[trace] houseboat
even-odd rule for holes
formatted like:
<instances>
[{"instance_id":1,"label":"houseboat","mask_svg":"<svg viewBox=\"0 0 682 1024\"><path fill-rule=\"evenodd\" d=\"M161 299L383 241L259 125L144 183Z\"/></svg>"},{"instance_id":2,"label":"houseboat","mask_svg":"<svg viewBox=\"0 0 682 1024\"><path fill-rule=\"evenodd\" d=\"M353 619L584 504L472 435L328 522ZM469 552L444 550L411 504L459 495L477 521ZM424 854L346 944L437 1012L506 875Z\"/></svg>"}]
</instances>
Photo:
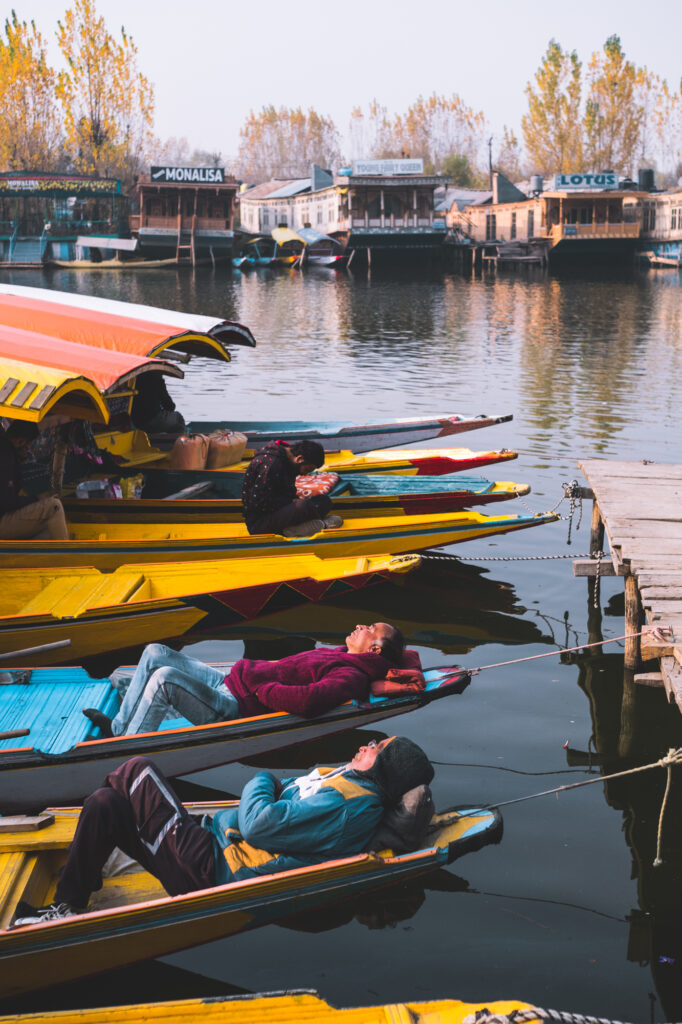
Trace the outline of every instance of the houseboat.
<instances>
[{"instance_id":1,"label":"houseboat","mask_svg":"<svg viewBox=\"0 0 682 1024\"><path fill-rule=\"evenodd\" d=\"M336 240L343 248L350 264L359 253L370 262L378 254L398 256L419 250L441 252L447 229L444 216L435 210L435 191L448 180L443 176L423 174L423 160L361 160L335 174L313 165L310 177L297 179L275 180L257 185L241 194L240 211L242 230L261 235L284 227L296 232L306 228Z\"/></svg>"},{"instance_id":2,"label":"houseboat","mask_svg":"<svg viewBox=\"0 0 682 1024\"><path fill-rule=\"evenodd\" d=\"M127 234L128 198L122 194L120 180L76 175L22 172L0 172L0 265L35 267L53 261L71 261L76 258L78 245L85 246L89 236L98 236L100 248L110 247L123 234Z\"/></svg>"},{"instance_id":3,"label":"houseboat","mask_svg":"<svg viewBox=\"0 0 682 1024\"><path fill-rule=\"evenodd\" d=\"M641 205L641 258L652 267L680 269L682 265L682 186L670 191L648 195Z\"/></svg>"},{"instance_id":4,"label":"houseboat","mask_svg":"<svg viewBox=\"0 0 682 1024\"><path fill-rule=\"evenodd\" d=\"M238 182L219 167L191 167L151 166L149 174L141 175L130 194L129 234L138 241L140 256L158 259L173 259L180 263L193 263L206 260L229 259L233 256L235 204Z\"/></svg>"},{"instance_id":5,"label":"houseboat","mask_svg":"<svg viewBox=\"0 0 682 1024\"><path fill-rule=\"evenodd\" d=\"M509 242L534 244L542 241L547 245L550 265L565 264L592 257L632 261L638 248L641 226L641 204L649 194L628 188L619 188L618 174L607 172L598 174L555 174L550 189L545 190L541 176L531 177L527 193L499 173L493 174L493 186L490 197L469 205L454 202L447 215L447 223L456 244L468 247L474 262L483 261L487 252Z\"/></svg>"}]
</instances>

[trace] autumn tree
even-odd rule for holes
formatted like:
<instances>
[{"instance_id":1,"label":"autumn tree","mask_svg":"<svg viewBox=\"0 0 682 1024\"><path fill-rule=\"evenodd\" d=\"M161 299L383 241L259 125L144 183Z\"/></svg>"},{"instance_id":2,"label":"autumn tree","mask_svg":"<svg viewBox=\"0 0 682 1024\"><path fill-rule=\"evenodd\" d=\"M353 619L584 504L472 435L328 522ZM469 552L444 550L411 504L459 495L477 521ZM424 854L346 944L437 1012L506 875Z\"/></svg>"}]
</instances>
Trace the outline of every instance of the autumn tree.
<instances>
[{"instance_id":1,"label":"autumn tree","mask_svg":"<svg viewBox=\"0 0 682 1024\"><path fill-rule=\"evenodd\" d=\"M0 164L4 170L55 170L59 159L60 119L54 96L57 75L48 63L43 39L34 22L21 22L13 10L4 27L4 35L0 36Z\"/></svg>"},{"instance_id":2,"label":"autumn tree","mask_svg":"<svg viewBox=\"0 0 682 1024\"><path fill-rule=\"evenodd\" d=\"M104 19L97 14L95 0L76 0L58 26L57 39L66 67L58 74L57 93L63 108L65 133L77 168L82 172L121 177L127 181L144 164L151 139L154 103L153 86L138 69L136 45L122 27L119 41L108 32Z\"/></svg>"},{"instance_id":3,"label":"autumn tree","mask_svg":"<svg viewBox=\"0 0 682 1024\"><path fill-rule=\"evenodd\" d=\"M663 80L657 96L654 114L654 121L658 164L665 172L665 185L674 186L682 175L682 80L677 88L670 88L667 81Z\"/></svg>"},{"instance_id":4,"label":"autumn tree","mask_svg":"<svg viewBox=\"0 0 682 1024\"><path fill-rule=\"evenodd\" d=\"M494 163L494 167L512 181L518 180L524 176L524 171L522 165L520 143L514 132L505 125L501 144Z\"/></svg>"},{"instance_id":5,"label":"autumn tree","mask_svg":"<svg viewBox=\"0 0 682 1024\"><path fill-rule=\"evenodd\" d=\"M466 105L458 95L442 96L435 94L425 98L421 96L408 108L405 114L397 118L395 130L402 149L414 157L421 157L437 171L441 169L444 158L454 154L466 158L472 168L478 166L485 130L485 119L483 114Z\"/></svg>"},{"instance_id":6,"label":"autumn tree","mask_svg":"<svg viewBox=\"0 0 682 1024\"><path fill-rule=\"evenodd\" d=\"M588 67L588 87L584 120L586 162L593 169L610 169L628 175L633 170L644 121L644 107L636 92L642 81L642 72L630 61L626 60L619 36L613 35L606 40L603 50L593 54Z\"/></svg>"},{"instance_id":7,"label":"autumn tree","mask_svg":"<svg viewBox=\"0 0 682 1024\"><path fill-rule=\"evenodd\" d=\"M581 84L581 64L575 51L570 53L563 51L558 43L552 38L535 76L533 84L529 83L525 89L528 102L528 112L522 119L522 130L527 153L534 170L543 174L569 172L581 169L583 160L580 122Z\"/></svg>"},{"instance_id":8,"label":"autumn tree","mask_svg":"<svg viewBox=\"0 0 682 1024\"><path fill-rule=\"evenodd\" d=\"M400 143L396 134L394 120L389 114L387 108L374 99L369 104L366 112L358 106L351 111L349 134L351 156L352 160L373 159L387 159L401 156Z\"/></svg>"},{"instance_id":9,"label":"autumn tree","mask_svg":"<svg viewBox=\"0 0 682 1024\"><path fill-rule=\"evenodd\" d=\"M302 177L308 174L312 163L331 169L340 161L339 133L333 121L310 108L306 113L302 109L278 108L270 104L257 113L250 112L240 132L240 143L236 164L238 176L250 181L263 181L275 177Z\"/></svg>"}]
</instances>

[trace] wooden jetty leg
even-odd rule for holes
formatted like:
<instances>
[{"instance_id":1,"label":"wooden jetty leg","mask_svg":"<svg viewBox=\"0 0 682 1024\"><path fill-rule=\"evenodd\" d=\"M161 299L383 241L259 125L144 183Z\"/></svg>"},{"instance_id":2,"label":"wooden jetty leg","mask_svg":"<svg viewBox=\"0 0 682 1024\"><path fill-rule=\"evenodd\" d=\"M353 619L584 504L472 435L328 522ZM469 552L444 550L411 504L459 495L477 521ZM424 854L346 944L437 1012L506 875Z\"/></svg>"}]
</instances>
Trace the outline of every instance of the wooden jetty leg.
<instances>
[{"instance_id":1,"label":"wooden jetty leg","mask_svg":"<svg viewBox=\"0 0 682 1024\"><path fill-rule=\"evenodd\" d=\"M594 499L593 504L590 540L590 556L594 557L598 552L603 550L604 534L604 525L598 503Z\"/></svg>"},{"instance_id":2,"label":"wooden jetty leg","mask_svg":"<svg viewBox=\"0 0 682 1024\"><path fill-rule=\"evenodd\" d=\"M620 730L618 742L618 754L620 758L626 758L631 755L635 738L637 718L636 709L637 687L634 680L634 672L627 668L624 673L620 723Z\"/></svg>"},{"instance_id":3,"label":"wooden jetty leg","mask_svg":"<svg viewBox=\"0 0 682 1024\"><path fill-rule=\"evenodd\" d=\"M639 634L643 626L643 615L642 606L636 579L634 575L628 574L625 578L625 634ZM625 650L624 661L626 669L636 672L640 666L641 637L637 635L625 640Z\"/></svg>"}]
</instances>

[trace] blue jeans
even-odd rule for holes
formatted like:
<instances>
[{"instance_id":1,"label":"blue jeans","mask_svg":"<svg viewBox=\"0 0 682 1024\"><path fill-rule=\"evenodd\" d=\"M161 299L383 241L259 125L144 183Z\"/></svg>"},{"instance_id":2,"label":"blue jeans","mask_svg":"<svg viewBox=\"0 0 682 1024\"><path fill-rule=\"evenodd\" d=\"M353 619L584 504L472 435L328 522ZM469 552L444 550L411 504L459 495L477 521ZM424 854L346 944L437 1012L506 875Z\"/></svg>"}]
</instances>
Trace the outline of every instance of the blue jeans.
<instances>
[{"instance_id":1,"label":"blue jeans","mask_svg":"<svg viewBox=\"0 0 682 1024\"><path fill-rule=\"evenodd\" d=\"M170 712L175 712L196 726L241 717L238 702L224 683L225 672L160 644L150 644L145 649L133 676L119 712L111 722L114 736L155 731Z\"/></svg>"}]
</instances>

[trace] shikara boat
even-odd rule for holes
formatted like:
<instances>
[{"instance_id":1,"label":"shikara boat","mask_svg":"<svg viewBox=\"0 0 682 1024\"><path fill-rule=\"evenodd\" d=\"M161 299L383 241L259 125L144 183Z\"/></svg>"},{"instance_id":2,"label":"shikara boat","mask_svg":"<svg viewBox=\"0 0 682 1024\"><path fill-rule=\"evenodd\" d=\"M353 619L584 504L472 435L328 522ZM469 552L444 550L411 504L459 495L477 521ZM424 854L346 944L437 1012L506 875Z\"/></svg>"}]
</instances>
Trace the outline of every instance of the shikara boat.
<instances>
[{"instance_id":1,"label":"shikara boat","mask_svg":"<svg viewBox=\"0 0 682 1024\"><path fill-rule=\"evenodd\" d=\"M467 448L397 449L375 450L357 454L347 449L327 452L323 469L342 473L400 474L410 476L423 475L436 476L479 469L485 466L517 459L518 453L509 449L481 451L473 451ZM168 452L151 443L149 436L141 430L102 432L96 436L100 450L111 455L114 464L122 469L138 467L166 473L170 467ZM184 478L189 482L216 479L215 474L244 474L254 453L253 449L246 449L244 460L215 470L194 470L194 476Z\"/></svg>"},{"instance_id":2,"label":"shikara boat","mask_svg":"<svg viewBox=\"0 0 682 1024\"><path fill-rule=\"evenodd\" d=\"M533 1005L512 999L471 1003L447 999L344 1008L333 1007L315 991L294 989L283 992L232 995L87 1009L31 1013L0 1017L0 1024L87 1024L138 1024L141 1020L148 1024L224 1024L262 1024L267 1021L278 1024L470 1024L481 1017L494 1017L502 1023L506 1017L512 1022L521 1011L533 1011ZM526 1021L541 1023L544 1018L539 1015L535 1018L525 1017Z\"/></svg>"},{"instance_id":3,"label":"shikara boat","mask_svg":"<svg viewBox=\"0 0 682 1024\"><path fill-rule=\"evenodd\" d=\"M296 232L289 228L281 227L272 230L271 234L275 242L274 261L275 265L294 267L299 265L305 250L305 243Z\"/></svg>"},{"instance_id":4,"label":"shikara boat","mask_svg":"<svg viewBox=\"0 0 682 1024\"><path fill-rule=\"evenodd\" d=\"M349 474L330 492L333 513L346 517L350 515L434 514L513 499L530 492L530 485L511 482L492 482L476 478L452 477L356 476ZM146 522L182 522L239 521L243 516L240 477L225 474L214 483L189 485L187 495L182 496L183 472L170 472L166 474L155 474L151 485L147 485L140 499L63 499L70 522L98 522L121 523ZM165 494L152 498L146 494L156 486Z\"/></svg>"},{"instance_id":5,"label":"shikara boat","mask_svg":"<svg viewBox=\"0 0 682 1024\"><path fill-rule=\"evenodd\" d=\"M255 346L253 335L245 326L229 321L85 295L12 285L0 285L0 325L37 333L67 342L146 357L159 356L165 349L188 356L196 354L229 360L228 345ZM422 441L508 421L512 416L483 415L474 417L450 414L357 425L347 422L292 422L202 423L190 424L190 429L207 433L214 429L235 429L245 431L256 449L275 438L294 439L305 437L320 441L327 450L351 449L356 452ZM7 355L13 358L31 349L19 338ZM73 361L79 371L90 364L81 352L80 360ZM259 255L255 262L273 258ZM259 251L255 241L249 248ZM176 367L176 375L183 376Z\"/></svg>"},{"instance_id":6,"label":"shikara boat","mask_svg":"<svg viewBox=\"0 0 682 1024\"><path fill-rule=\"evenodd\" d=\"M321 444L327 452L349 450L358 453L421 442L511 421L513 415L480 415L472 417L458 414L435 415L407 418L390 421L371 421L365 424L356 424L350 421L325 421L316 423L307 421L193 421L188 426L188 430L195 433L210 433L215 430L236 430L246 434L249 448L256 450L277 439L291 442L302 439L313 440Z\"/></svg>"},{"instance_id":7,"label":"shikara boat","mask_svg":"<svg viewBox=\"0 0 682 1024\"><path fill-rule=\"evenodd\" d=\"M349 516L340 528L322 531L310 537L285 537L274 534L248 534L245 524L216 521L211 523L68 523L70 540L0 540L0 562L6 568L92 566L103 571L110 571L130 562L144 561L148 563L181 562L305 553L314 553L322 558L387 554L396 555L534 527L557 520L557 514L483 516L474 512L460 511L428 515Z\"/></svg>"},{"instance_id":8,"label":"shikara boat","mask_svg":"<svg viewBox=\"0 0 682 1024\"><path fill-rule=\"evenodd\" d=\"M417 567L420 556L327 558L293 552L284 556L157 564L127 564L107 574L90 566L23 570L0 569L0 654L69 639L72 645L60 653L50 652L16 660L15 664L53 664L61 658L72 664L104 653L130 649L154 641L177 639L193 631L209 632L263 615L359 589Z\"/></svg>"},{"instance_id":9,"label":"shikara boat","mask_svg":"<svg viewBox=\"0 0 682 1024\"><path fill-rule=\"evenodd\" d=\"M498 810L472 807L452 809L433 817L427 846L410 854L395 855L390 850L353 856L169 898L155 878L140 870L125 870L104 880L103 888L92 896L89 912L66 919L13 929L9 928L19 900L45 905L52 897L58 873L77 824L79 809L55 809L34 823L45 826L33 831L18 831L31 825L26 819L0 826L0 999L13 996L153 958L249 930L295 913L408 879L450 863L459 856L501 840L502 822ZM230 804L187 804L190 813L213 813Z\"/></svg>"},{"instance_id":10,"label":"shikara boat","mask_svg":"<svg viewBox=\"0 0 682 1024\"><path fill-rule=\"evenodd\" d=\"M82 712L82 707L94 707L113 717L119 709L119 696L109 679L92 680L82 668L35 668L28 683L12 683L0 686L0 814L41 808L48 804L80 802L105 775L131 756L143 754L151 756L168 777L176 777L246 759L368 725L396 715L407 713L450 695L463 692L470 680L470 674L454 666L425 671L426 690L390 697L370 697L367 702L349 702L313 719L280 712L203 726L193 726L183 719L169 719L158 732L93 740L93 728ZM27 738L15 735L29 729Z\"/></svg>"}]
</instances>

